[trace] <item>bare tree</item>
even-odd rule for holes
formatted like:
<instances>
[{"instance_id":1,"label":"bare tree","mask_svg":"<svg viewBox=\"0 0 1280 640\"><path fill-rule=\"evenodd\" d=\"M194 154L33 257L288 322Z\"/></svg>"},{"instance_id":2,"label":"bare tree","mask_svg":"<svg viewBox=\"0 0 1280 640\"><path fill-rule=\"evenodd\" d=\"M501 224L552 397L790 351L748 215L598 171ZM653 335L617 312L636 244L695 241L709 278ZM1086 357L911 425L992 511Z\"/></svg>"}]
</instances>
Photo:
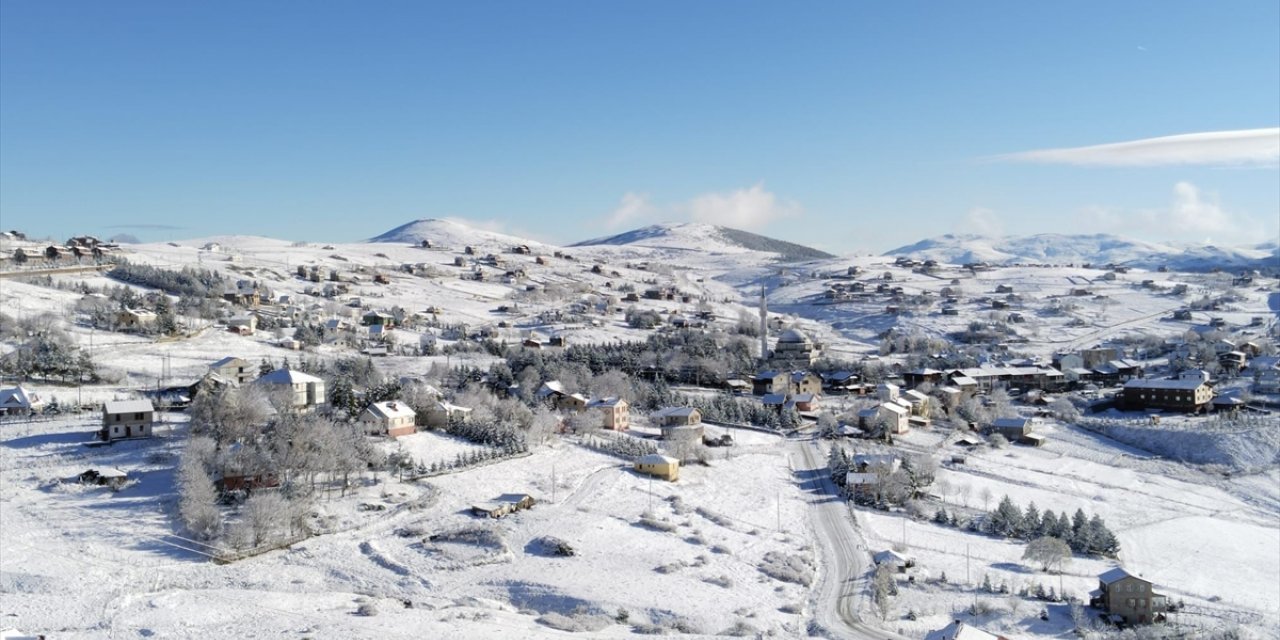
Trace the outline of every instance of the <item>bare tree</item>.
<instances>
[{"instance_id":1,"label":"bare tree","mask_svg":"<svg viewBox=\"0 0 1280 640\"><path fill-rule=\"evenodd\" d=\"M960 483L955 488L957 494L962 500L966 509L969 505L969 497L973 487L967 483Z\"/></svg>"},{"instance_id":2,"label":"bare tree","mask_svg":"<svg viewBox=\"0 0 1280 640\"><path fill-rule=\"evenodd\" d=\"M992 490L988 487L983 487L980 493L980 496L983 501L983 507L984 511L989 509L989 503L993 498L993 494ZM967 498L966 500L966 507L967 505Z\"/></svg>"},{"instance_id":3,"label":"bare tree","mask_svg":"<svg viewBox=\"0 0 1280 640\"><path fill-rule=\"evenodd\" d=\"M1022 558L1042 565L1044 571L1049 571L1056 568L1060 573L1070 561L1072 557L1071 548L1061 539L1046 536L1037 538L1029 542L1024 551Z\"/></svg>"}]
</instances>

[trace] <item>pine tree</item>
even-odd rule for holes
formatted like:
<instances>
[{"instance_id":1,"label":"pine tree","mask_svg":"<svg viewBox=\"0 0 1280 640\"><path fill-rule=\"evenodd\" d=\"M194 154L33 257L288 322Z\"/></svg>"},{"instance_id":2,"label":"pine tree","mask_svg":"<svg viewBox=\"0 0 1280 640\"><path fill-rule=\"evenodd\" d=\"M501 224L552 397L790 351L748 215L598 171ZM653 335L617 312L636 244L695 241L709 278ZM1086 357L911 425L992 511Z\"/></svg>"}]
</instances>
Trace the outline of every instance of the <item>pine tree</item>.
<instances>
[{"instance_id":1,"label":"pine tree","mask_svg":"<svg viewBox=\"0 0 1280 640\"><path fill-rule=\"evenodd\" d=\"M948 524L948 517L946 512L944 508L939 508L935 513L933 520L936 524L944 525Z\"/></svg>"},{"instance_id":2,"label":"pine tree","mask_svg":"<svg viewBox=\"0 0 1280 640\"><path fill-rule=\"evenodd\" d=\"M1015 537L1021 526L1022 514L1013 503L1009 496L1005 495L1002 499L997 508L991 515L990 531L994 534L1007 537Z\"/></svg>"},{"instance_id":3,"label":"pine tree","mask_svg":"<svg viewBox=\"0 0 1280 640\"><path fill-rule=\"evenodd\" d=\"M1095 514L1090 521L1087 528L1089 536L1088 547L1088 552L1106 555L1113 555L1119 551L1119 543L1115 536L1105 525L1100 516Z\"/></svg>"},{"instance_id":4,"label":"pine tree","mask_svg":"<svg viewBox=\"0 0 1280 640\"><path fill-rule=\"evenodd\" d=\"M1019 535L1024 538L1034 538L1042 525L1041 517L1035 504L1032 500L1028 505L1022 519L1021 525L1019 529Z\"/></svg>"},{"instance_id":5,"label":"pine tree","mask_svg":"<svg viewBox=\"0 0 1280 640\"><path fill-rule=\"evenodd\" d=\"M990 593L994 592L994 588L991 582L989 574L984 574L983 582L981 587L984 592Z\"/></svg>"}]
</instances>

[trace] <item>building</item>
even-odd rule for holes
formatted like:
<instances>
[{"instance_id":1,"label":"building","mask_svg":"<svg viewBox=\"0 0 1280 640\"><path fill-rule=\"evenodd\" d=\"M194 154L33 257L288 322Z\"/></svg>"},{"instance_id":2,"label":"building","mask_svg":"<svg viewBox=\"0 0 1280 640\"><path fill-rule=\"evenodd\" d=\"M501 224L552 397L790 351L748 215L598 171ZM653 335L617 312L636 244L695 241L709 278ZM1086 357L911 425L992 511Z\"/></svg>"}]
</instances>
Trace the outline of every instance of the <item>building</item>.
<instances>
[{"instance_id":1,"label":"building","mask_svg":"<svg viewBox=\"0 0 1280 640\"><path fill-rule=\"evenodd\" d=\"M877 567L886 566L895 572L902 573L915 566L915 560L911 556L889 549L873 554L873 562Z\"/></svg>"},{"instance_id":2,"label":"building","mask_svg":"<svg viewBox=\"0 0 1280 640\"><path fill-rule=\"evenodd\" d=\"M660 454L650 454L637 458L634 464L634 469L639 473L658 477L668 481L677 481L679 477L679 470L680 464L678 459Z\"/></svg>"},{"instance_id":3,"label":"building","mask_svg":"<svg viewBox=\"0 0 1280 640\"><path fill-rule=\"evenodd\" d=\"M287 368L282 368L270 372L256 379L256 384L263 384L269 395L279 392L285 394L295 409L310 410L327 403L325 383L322 379L305 373Z\"/></svg>"},{"instance_id":4,"label":"building","mask_svg":"<svg viewBox=\"0 0 1280 640\"><path fill-rule=\"evenodd\" d=\"M816 394L822 391L822 378L816 374L804 371L794 371L790 376L789 393L794 394Z\"/></svg>"},{"instance_id":5,"label":"building","mask_svg":"<svg viewBox=\"0 0 1280 640\"><path fill-rule=\"evenodd\" d=\"M14 387L0 389L0 415L29 415L39 411L44 405L43 400L36 394L19 385Z\"/></svg>"},{"instance_id":6,"label":"building","mask_svg":"<svg viewBox=\"0 0 1280 640\"><path fill-rule=\"evenodd\" d=\"M209 365L209 370L224 379L242 385L247 383L257 375L259 369L246 360L238 357L228 356Z\"/></svg>"},{"instance_id":7,"label":"building","mask_svg":"<svg viewBox=\"0 0 1280 640\"><path fill-rule=\"evenodd\" d=\"M1184 375L1174 379L1134 379L1126 382L1118 400L1120 407L1127 410L1162 409L1189 412L1197 412L1205 410L1213 398L1213 391L1204 377L1196 375Z\"/></svg>"},{"instance_id":8,"label":"building","mask_svg":"<svg viewBox=\"0 0 1280 640\"><path fill-rule=\"evenodd\" d=\"M789 375L783 372L775 370L767 370L759 372L752 382L752 391L754 395L763 395L777 393L785 393L789 387Z\"/></svg>"},{"instance_id":9,"label":"building","mask_svg":"<svg viewBox=\"0 0 1280 640\"><path fill-rule=\"evenodd\" d=\"M651 414L650 418L662 427L689 426L700 425L702 421L701 413L697 408L691 407L666 407Z\"/></svg>"},{"instance_id":10,"label":"building","mask_svg":"<svg viewBox=\"0 0 1280 640\"><path fill-rule=\"evenodd\" d=\"M793 327L782 332L775 343L774 349L770 359L770 365L783 370L808 370L820 353L820 349L810 338L798 329Z\"/></svg>"},{"instance_id":11,"label":"building","mask_svg":"<svg viewBox=\"0 0 1280 640\"><path fill-rule=\"evenodd\" d=\"M154 327L158 318L155 313L148 310L136 309L124 309L117 314L116 319L116 324L119 329L123 331L134 331L145 330Z\"/></svg>"},{"instance_id":12,"label":"building","mask_svg":"<svg viewBox=\"0 0 1280 640\"><path fill-rule=\"evenodd\" d=\"M472 412L471 408L454 405L445 401L438 401L425 408L424 423L430 427L446 427L450 422L466 420Z\"/></svg>"},{"instance_id":13,"label":"building","mask_svg":"<svg viewBox=\"0 0 1280 640\"><path fill-rule=\"evenodd\" d=\"M1033 432L1037 423L1034 418L1022 417L1006 417L993 420L990 431L1001 435L1010 442L1035 446L1043 445L1044 437L1040 434Z\"/></svg>"},{"instance_id":14,"label":"building","mask_svg":"<svg viewBox=\"0 0 1280 640\"><path fill-rule=\"evenodd\" d=\"M600 411L601 419L601 427L608 430L625 431L629 429L629 404L621 398L611 397L594 399L587 403L586 408Z\"/></svg>"},{"instance_id":15,"label":"building","mask_svg":"<svg viewBox=\"0 0 1280 640\"><path fill-rule=\"evenodd\" d=\"M391 401L384 401L371 404L360 416L360 420L366 427L367 432L373 435L384 435L395 438L414 433L416 429L416 412L403 402Z\"/></svg>"},{"instance_id":16,"label":"building","mask_svg":"<svg viewBox=\"0 0 1280 640\"><path fill-rule=\"evenodd\" d=\"M1168 602L1166 596L1153 592L1152 583L1132 574L1118 567L1105 572L1099 576L1099 589L1090 592L1090 607L1104 611L1111 622L1132 625L1164 621L1164 615L1168 610Z\"/></svg>"},{"instance_id":17,"label":"building","mask_svg":"<svg viewBox=\"0 0 1280 640\"><path fill-rule=\"evenodd\" d=\"M876 406L865 409L858 413L859 425L864 431L871 431L883 424L886 432L890 434L899 434L906 433L910 427L910 410L895 402L884 402Z\"/></svg>"},{"instance_id":18,"label":"building","mask_svg":"<svg viewBox=\"0 0 1280 640\"><path fill-rule=\"evenodd\" d=\"M120 439L151 437L154 420L154 408L150 400L121 400L104 402L102 426L99 435L103 441L112 441Z\"/></svg>"},{"instance_id":19,"label":"building","mask_svg":"<svg viewBox=\"0 0 1280 640\"><path fill-rule=\"evenodd\" d=\"M529 494L503 494L493 501L478 503L472 506L472 514L494 518L499 518L517 511L531 508L535 503L534 499Z\"/></svg>"}]
</instances>

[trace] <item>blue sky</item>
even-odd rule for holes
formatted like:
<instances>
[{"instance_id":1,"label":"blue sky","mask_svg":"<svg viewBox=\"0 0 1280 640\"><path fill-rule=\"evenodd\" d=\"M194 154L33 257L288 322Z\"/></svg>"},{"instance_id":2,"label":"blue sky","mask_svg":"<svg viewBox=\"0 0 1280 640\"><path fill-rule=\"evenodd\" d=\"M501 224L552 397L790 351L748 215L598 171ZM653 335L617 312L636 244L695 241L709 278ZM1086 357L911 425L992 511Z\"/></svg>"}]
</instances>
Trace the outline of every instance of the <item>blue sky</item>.
<instances>
[{"instance_id":1,"label":"blue sky","mask_svg":"<svg viewBox=\"0 0 1280 640\"><path fill-rule=\"evenodd\" d=\"M0 226L53 235L129 233L148 241L242 232L298 240L349 241L369 237L415 218L452 217L543 240L569 242L662 220L711 220L843 253L884 250L941 233L1111 232L1145 239L1247 244L1277 239L1280 227L1280 3L1252 2L575 3L277 2L266 3L56 2L5 0L0 15ZM1206 134L1130 147L1079 148L1185 134Z\"/></svg>"}]
</instances>

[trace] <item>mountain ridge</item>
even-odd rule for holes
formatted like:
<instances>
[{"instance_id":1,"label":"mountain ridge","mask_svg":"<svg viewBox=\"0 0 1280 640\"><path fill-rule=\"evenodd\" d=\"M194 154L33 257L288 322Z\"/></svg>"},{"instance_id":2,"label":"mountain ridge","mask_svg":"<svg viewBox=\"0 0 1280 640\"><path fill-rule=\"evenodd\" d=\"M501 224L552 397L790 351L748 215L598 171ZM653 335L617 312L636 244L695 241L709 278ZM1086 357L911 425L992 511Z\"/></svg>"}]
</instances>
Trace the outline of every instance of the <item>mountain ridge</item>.
<instances>
[{"instance_id":1,"label":"mountain ridge","mask_svg":"<svg viewBox=\"0 0 1280 640\"><path fill-rule=\"evenodd\" d=\"M1050 264L1117 264L1146 268L1170 267L1181 270L1200 271L1216 268L1280 268L1280 251L1272 241L1241 247L1150 242L1105 233L1087 234L1044 233L1025 236L988 236L969 234L945 234L893 249L883 254L887 256L905 256L956 264L983 262L1000 264L1023 263Z\"/></svg>"}]
</instances>

